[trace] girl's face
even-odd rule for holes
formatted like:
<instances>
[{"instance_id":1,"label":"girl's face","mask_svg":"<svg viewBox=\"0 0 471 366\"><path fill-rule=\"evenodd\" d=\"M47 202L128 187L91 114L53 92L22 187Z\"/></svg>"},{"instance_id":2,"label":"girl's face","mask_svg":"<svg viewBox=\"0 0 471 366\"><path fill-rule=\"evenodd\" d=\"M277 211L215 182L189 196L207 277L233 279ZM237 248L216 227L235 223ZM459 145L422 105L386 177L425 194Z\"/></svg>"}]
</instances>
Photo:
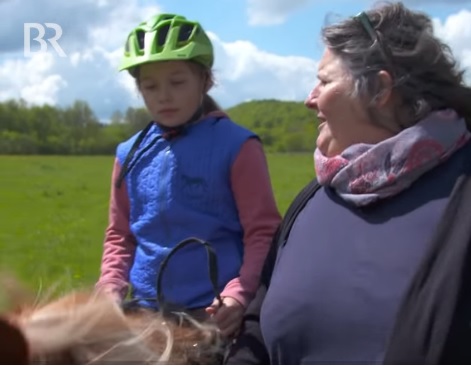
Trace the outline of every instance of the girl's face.
<instances>
[{"instance_id":1,"label":"girl's face","mask_svg":"<svg viewBox=\"0 0 471 366\"><path fill-rule=\"evenodd\" d=\"M171 127L180 125L188 121L193 115L202 102L203 97L207 90L204 74L197 66L185 61L165 61L145 64L140 67L139 82L139 88L144 100L145 104L151 115L154 121L166 126Z\"/></svg>"}]
</instances>

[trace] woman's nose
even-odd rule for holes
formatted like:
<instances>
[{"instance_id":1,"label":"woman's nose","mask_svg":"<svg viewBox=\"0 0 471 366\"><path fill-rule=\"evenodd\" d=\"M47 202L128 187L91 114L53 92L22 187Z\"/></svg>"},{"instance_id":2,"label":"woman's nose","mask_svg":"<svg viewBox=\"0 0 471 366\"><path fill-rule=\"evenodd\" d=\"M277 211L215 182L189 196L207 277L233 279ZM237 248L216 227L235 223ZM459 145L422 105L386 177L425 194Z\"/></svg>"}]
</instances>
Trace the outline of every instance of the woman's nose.
<instances>
[{"instance_id":1,"label":"woman's nose","mask_svg":"<svg viewBox=\"0 0 471 366\"><path fill-rule=\"evenodd\" d=\"M314 109L317 107L317 95L318 97L317 87L310 92L304 103L307 108Z\"/></svg>"}]
</instances>

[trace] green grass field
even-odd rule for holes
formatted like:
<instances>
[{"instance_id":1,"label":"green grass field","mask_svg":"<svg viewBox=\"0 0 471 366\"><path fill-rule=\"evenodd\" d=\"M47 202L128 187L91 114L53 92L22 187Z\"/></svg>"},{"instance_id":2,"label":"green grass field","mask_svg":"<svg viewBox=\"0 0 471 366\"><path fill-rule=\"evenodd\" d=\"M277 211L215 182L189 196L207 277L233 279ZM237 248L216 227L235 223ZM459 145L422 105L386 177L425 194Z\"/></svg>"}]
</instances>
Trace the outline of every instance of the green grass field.
<instances>
[{"instance_id":1,"label":"green grass field","mask_svg":"<svg viewBox=\"0 0 471 366\"><path fill-rule=\"evenodd\" d=\"M104 231L107 224L108 206L112 157L59 157L37 156L32 157L0 156L1 177L0 182L0 269L7 270L17 276L34 290L55 285L62 289L67 289L94 284L98 276ZM273 185L280 212L284 213L289 203L303 185L313 177L313 167L311 154L287 155L268 155Z\"/></svg>"}]
</instances>

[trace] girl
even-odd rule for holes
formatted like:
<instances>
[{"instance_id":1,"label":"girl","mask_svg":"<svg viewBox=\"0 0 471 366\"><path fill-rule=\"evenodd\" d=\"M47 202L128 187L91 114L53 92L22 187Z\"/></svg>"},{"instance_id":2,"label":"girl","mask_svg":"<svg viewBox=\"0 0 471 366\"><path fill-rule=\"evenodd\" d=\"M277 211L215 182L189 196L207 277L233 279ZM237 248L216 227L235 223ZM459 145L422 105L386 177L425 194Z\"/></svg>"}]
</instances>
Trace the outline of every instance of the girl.
<instances>
[{"instance_id":1,"label":"girl","mask_svg":"<svg viewBox=\"0 0 471 366\"><path fill-rule=\"evenodd\" d=\"M138 25L128 36L121 67L133 76L153 121L143 130L118 146L113 170L108 227L106 231L100 278L96 286L121 302L131 286L131 297L135 298L140 306L158 309L158 303L147 300L157 298L156 278L160 263L177 243L189 237L197 237L209 242L217 254L219 269L219 288L222 292L222 306L218 306L208 277L205 251L199 246L189 246L171 258L165 271L161 291L170 302L214 316L223 336L233 334L238 328L245 308L254 295L258 285L262 266L275 231L281 219L274 199L266 160L261 143L255 134L231 121L219 108L207 93L212 86L213 46L199 23L189 21L180 15L162 14Z\"/></svg>"}]
</instances>

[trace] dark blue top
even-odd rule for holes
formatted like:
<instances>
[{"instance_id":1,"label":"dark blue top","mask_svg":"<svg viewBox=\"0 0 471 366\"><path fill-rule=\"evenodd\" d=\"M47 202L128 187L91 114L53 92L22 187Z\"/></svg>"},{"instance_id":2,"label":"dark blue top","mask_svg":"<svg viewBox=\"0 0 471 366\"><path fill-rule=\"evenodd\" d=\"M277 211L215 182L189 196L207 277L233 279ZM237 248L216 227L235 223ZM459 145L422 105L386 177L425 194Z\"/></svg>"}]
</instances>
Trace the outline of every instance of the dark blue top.
<instances>
[{"instance_id":1,"label":"dark blue top","mask_svg":"<svg viewBox=\"0 0 471 366\"><path fill-rule=\"evenodd\" d=\"M427 250L435 228L440 220L457 177L463 170L466 155L470 149L466 148L454 155L450 161L426 174L408 189L399 195L368 208L354 208L345 203L330 189L321 188L308 203L295 222L287 243L279 253L271 282L261 310L260 326L272 364L381 363L400 302L404 293Z\"/></svg>"}]
</instances>

